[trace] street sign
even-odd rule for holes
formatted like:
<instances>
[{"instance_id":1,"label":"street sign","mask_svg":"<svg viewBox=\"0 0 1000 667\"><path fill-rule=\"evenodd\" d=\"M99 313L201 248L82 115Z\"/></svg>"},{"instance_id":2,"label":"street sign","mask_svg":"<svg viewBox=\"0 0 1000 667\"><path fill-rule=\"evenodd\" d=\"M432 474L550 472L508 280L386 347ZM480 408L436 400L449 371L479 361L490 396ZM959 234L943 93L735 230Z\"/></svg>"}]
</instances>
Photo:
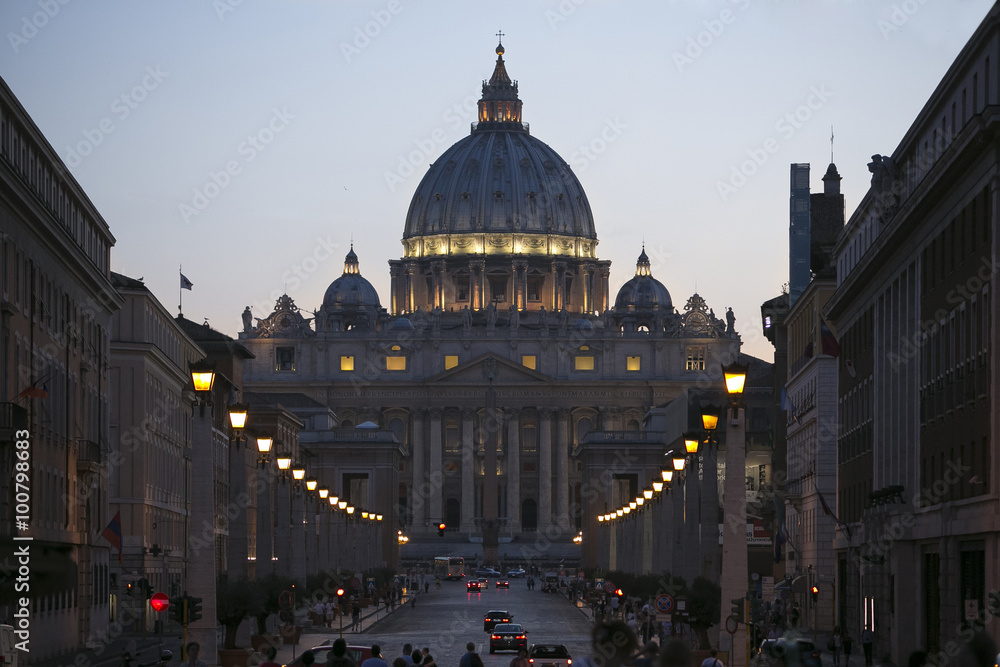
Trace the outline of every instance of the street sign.
<instances>
[{"instance_id":1,"label":"street sign","mask_svg":"<svg viewBox=\"0 0 1000 667\"><path fill-rule=\"evenodd\" d=\"M672 621L672 614L663 614L657 613L655 616L655 620L657 623L670 622Z\"/></svg>"},{"instance_id":2,"label":"street sign","mask_svg":"<svg viewBox=\"0 0 1000 667\"><path fill-rule=\"evenodd\" d=\"M656 612L666 614L671 612L674 607L674 600L669 594L659 594L655 601Z\"/></svg>"},{"instance_id":3,"label":"street sign","mask_svg":"<svg viewBox=\"0 0 1000 667\"><path fill-rule=\"evenodd\" d=\"M351 580L350 584L353 589L357 590L361 588L361 581L358 577L354 576Z\"/></svg>"},{"instance_id":4,"label":"street sign","mask_svg":"<svg viewBox=\"0 0 1000 667\"><path fill-rule=\"evenodd\" d=\"M152 595L150 602L152 609L157 612L161 612L169 608L169 598L166 594L159 592Z\"/></svg>"},{"instance_id":5,"label":"street sign","mask_svg":"<svg viewBox=\"0 0 1000 667\"><path fill-rule=\"evenodd\" d=\"M613 583L609 580L608 580L604 582L604 587L605 591L609 593L613 593L615 589L615 587Z\"/></svg>"},{"instance_id":6,"label":"street sign","mask_svg":"<svg viewBox=\"0 0 1000 667\"><path fill-rule=\"evenodd\" d=\"M367 581L367 587L370 591L375 589L375 579L373 578L368 578Z\"/></svg>"}]
</instances>

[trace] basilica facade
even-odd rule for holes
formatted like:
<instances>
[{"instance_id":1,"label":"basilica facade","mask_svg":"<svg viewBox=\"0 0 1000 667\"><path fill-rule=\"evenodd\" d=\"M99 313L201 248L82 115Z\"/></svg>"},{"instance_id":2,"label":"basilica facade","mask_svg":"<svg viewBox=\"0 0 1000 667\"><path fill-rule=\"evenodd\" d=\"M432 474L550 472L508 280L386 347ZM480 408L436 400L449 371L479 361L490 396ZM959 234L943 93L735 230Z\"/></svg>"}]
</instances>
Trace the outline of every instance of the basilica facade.
<instances>
[{"instance_id":1,"label":"basilica facade","mask_svg":"<svg viewBox=\"0 0 1000 667\"><path fill-rule=\"evenodd\" d=\"M517 83L508 76L500 45L493 74L483 85L477 120L470 134L449 148L431 166L417 188L404 219L401 258L388 260L392 286L385 302L361 272L362 262L353 247L346 257L343 274L332 281L321 303L310 313L283 295L270 315L253 320L247 311L240 340L255 356L245 364L245 388L257 394L303 394L332 410L338 423L331 437L307 437L312 456L327 461L320 450L366 428L391 432L403 451L392 489L355 484L366 473L362 437L353 456L319 474L334 494L365 493L351 502L386 508L392 532L403 527L411 537L434 533L441 522L463 542L481 538L484 445L496 434L498 506L502 541L543 530L553 539L571 540L583 524L582 464L573 456L577 445L591 430L639 432L650 409L670 401L691 386L718 386L722 365L739 357L741 342L731 310L721 319L697 293L675 306L668 289L654 277L644 249L639 252L634 276L614 293L609 288L610 261L598 258L596 224L582 185L564 159L532 134L522 119ZM495 389L499 420L486 420L485 395L489 384Z\"/></svg>"}]
</instances>

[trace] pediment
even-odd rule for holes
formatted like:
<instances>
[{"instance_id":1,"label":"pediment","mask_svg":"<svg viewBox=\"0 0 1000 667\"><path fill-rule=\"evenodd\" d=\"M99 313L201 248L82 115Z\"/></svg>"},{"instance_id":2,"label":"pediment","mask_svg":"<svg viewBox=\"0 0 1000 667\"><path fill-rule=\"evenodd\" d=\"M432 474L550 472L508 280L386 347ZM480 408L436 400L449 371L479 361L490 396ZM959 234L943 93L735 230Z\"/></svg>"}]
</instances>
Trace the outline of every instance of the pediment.
<instances>
[{"instance_id":1,"label":"pediment","mask_svg":"<svg viewBox=\"0 0 1000 667\"><path fill-rule=\"evenodd\" d=\"M550 382L551 378L544 374L507 359L487 353L427 379L431 383L446 383L486 385L488 381L488 373L492 371L494 385L522 385L526 383L537 384Z\"/></svg>"}]
</instances>

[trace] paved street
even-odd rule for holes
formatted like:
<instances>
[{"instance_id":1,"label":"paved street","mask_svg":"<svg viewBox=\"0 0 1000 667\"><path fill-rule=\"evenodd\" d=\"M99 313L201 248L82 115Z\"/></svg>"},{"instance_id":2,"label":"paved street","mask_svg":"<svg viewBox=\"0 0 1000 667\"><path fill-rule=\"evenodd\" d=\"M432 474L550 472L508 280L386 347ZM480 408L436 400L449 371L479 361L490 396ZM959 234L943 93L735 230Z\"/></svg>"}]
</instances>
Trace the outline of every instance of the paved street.
<instances>
[{"instance_id":1,"label":"paved street","mask_svg":"<svg viewBox=\"0 0 1000 667\"><path fill-rule=\"evenodd\" d=\"M389 661L400 654L402 645L407 642L420 647L429 646L437 663L443 667L456 667L468 641L475 641L487 667L505 667L513 656L512 651L489 655L488 634L482 629L485 612L496 609L505 609L513 614L514 621L522 624L528 632L528 643L563 643L574 657L585 655L589 650L590 623L586 616L561 596L526 590L525 579L512 579L510 590L490 588L480 593L467 594L464 582L443 582L440 590L431 589L430 593L419 596L415 608L405 605L361 634L344 634L351 645L369 645L376 643L383 647L383 656ZM312 634L302 637L318 644L328 637L336 638L337 633L330 635ZM302 645L298 651L309 647Z\"/></svg>"}]
</instances>

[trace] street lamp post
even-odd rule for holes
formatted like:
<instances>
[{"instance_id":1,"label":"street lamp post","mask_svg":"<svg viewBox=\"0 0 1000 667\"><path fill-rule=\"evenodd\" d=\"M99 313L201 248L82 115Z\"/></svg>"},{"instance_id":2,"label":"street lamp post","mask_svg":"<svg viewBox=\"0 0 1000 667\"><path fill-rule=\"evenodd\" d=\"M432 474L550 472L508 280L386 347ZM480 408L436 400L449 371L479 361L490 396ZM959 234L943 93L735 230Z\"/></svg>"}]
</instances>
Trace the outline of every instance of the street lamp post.
<instances>
[{"instance_id":1,"label":"street lamp post","mask_svg":"<svg viewBox=\"0 0 1000 667\"><path fill-rule=\"evenodd\" d=\"M735 363L722 367L731 404L726 435L726 466L724 488L724 525L722 562L721 609L729 608L732 600L746 597L748 569L746 531L745 436L744 409L741 400L748 366ZM732 634L732 650L730 654L730 666L735 667L747 667L747 636L745 631Z\"/></svg>"},{"instance_id":2,"label":"street lamp post","mask_svg":"<svg viewBox=\"0 0 1000 667\"><path fill-rule=\"evenodd\" d=\"M215 365L209 362L190 363L190 373L196 397L192 420L192 480L187 588L191 595L202 599L202 617L188 626L190 639L199 643L202 651L201 658L208 664L217 664L216 578L215 503L215 478L213 421L214 409L212 394L215 377Z\"/></svg>"}]
</instances>

